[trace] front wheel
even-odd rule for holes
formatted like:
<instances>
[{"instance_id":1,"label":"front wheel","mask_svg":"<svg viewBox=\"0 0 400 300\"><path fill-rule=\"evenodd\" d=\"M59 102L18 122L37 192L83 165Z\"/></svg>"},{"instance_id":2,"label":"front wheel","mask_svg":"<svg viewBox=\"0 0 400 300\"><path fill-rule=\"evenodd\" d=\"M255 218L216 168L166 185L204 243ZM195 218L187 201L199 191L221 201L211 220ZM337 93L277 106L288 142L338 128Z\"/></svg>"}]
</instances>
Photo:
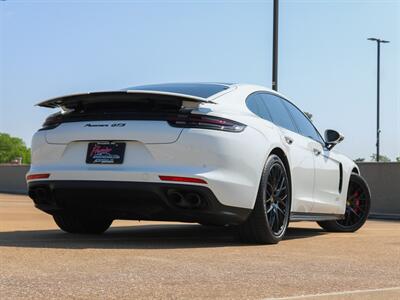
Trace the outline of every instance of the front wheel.
<instances>
[{"instance_id":1,"label":"front wheel","mask_svg":"<svg viewBox=\"0 0 400 300\"><path fill-rule=\"evenodd\" d=\"M239 226L240 235L243 241L247 242L265 244L276 244L282 239L288 226L291 200L291 189L289 179L286 168L281 159L276 155L271 155L268 159L265 165L262 176L254 209L246 221Z\"/></svg>"},{"instance_id":2,"label":"front wheel","mask_svg":"<svg viewBox=\"0 0 400 300\"><path fill-rule=\"evenodd\" d=\"M343 219L338 220L326 221L321 221L317 223L324 229L328 231L335 232L354 232L361 228L366 221L368 217L370 209L371 201L370 191L366 182L359 174L353 173L350 178L349 186L347 196L346 206L345 213Z\"/></svg>"},{"instance_id":3,"label":"front wheel","mask_svg":"<svg viewBox=\"0 0 400 300\"><path fill-rule=\"evenodd\" d=\"M109 228L113 221L113 220L105 217L99 216L95 216L88 214L80 214L65 213L61 214L55 215L53 217L55 222L58 226L62 230L69 233L88 234L100 234L104 232Z\"/></svg>"}]
</instances>

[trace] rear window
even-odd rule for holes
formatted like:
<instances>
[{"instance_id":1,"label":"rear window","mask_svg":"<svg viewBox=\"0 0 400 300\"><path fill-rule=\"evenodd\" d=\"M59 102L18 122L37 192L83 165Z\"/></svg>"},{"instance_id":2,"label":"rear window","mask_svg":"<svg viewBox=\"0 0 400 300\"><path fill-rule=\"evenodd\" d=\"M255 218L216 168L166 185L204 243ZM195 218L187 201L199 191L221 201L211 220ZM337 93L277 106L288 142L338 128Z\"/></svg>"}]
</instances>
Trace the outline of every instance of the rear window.
<instances>
[{"instance_id":1,"label":"rear window","mask_svg":"<svg viewBox=\"0 0 400 300\"><path fill-rule=\"evenodd\" d=\"M174 84L159 84L138 86L127 88L127 90L144 90L166 92L177 93L182 94L204 98L207 98L229 88L229 84L209 84L203 83L205 84L199 83L176 83Z\"/></svg>"}]
</instances>

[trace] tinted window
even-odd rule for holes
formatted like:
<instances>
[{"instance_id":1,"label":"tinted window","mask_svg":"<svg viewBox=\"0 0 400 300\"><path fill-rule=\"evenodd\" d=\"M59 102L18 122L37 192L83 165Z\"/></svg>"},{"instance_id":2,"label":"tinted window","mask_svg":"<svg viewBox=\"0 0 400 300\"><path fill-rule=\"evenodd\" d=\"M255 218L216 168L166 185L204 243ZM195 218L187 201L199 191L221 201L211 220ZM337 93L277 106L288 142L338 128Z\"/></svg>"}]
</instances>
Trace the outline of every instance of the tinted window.
<instances>
[{"instance_id":1,"label":"tinted window","mask_svg":"<svg viewBox=\"0 0 400 300\"><path fill-rule=\"evenodd\" d=\"M299 130L302 135L313 139L319 142L323 143L323 141L321 137L310 121L299 109L289 102L284 100L283 101L284 103L287 108L292 116Z\"/></svg>"},{"instance_id":2,"label":"tinted window","mask_svg":"<svg viewBox=\"0 0 400 300\"><path fill-rule=\"evenodd\" d=\"M252 94L247 98L246 103L248 108L254 113L264 119L272 122L272 120L269 112L267 108L263 102L261 96L258 94Z\"/></svg>"},{"instance_id":3,"label":"tinted window","mask_svg":"<svg viewBox=\"0 0 400 300\"><path fill-rule=\"evenodd\" d=\"M282 101L279 97L269 94L259 94L271 115L272 119L272 120L275 124L279 126L295 132L297 132L297 130L289 114Z\"/></svg>"},{"instance_id":4,"label":"tinted window","mask_svg":"<svg viewBox=\"0 0 400 300\"><path fill-rule=\"evenodd\" d=\"M257 99L258 101L258 96L257 94L253 94L249 96L246 101L246 104L250 111L251 111L255 114L259 116L260 116L260 112L259 105Z\"/></svg>"},{"instance_id":5,"label":"tinted window","mask_svg":"<svg viewBox=\"0 0 400 300\"><path fill-rule=\"evenodd\" d=\"M229 88L229 84L217 84L187 83L178 83L174 84L163 84L147 85L131 87L125 90L143 90L156 91L176 93L188 95L195 96L203 98L207 98L211 96Z\"/></svg>"}]
</instances>

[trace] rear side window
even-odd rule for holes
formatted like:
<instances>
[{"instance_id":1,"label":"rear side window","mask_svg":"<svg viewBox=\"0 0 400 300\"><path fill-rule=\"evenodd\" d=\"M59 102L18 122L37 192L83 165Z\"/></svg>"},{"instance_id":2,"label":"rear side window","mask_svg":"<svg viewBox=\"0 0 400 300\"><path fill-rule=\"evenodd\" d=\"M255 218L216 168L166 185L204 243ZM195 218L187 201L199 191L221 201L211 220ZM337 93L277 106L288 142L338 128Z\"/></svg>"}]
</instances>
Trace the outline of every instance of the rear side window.
<instances>
[{"instance_id":1,"label":"rear side window","mask_svg":"<svg viewBox=\"0 0 400 300\"><path fill-rule=\"evenodd\" d=\"M263 103L266 107L270 113L272 120L276 125L295 132L299 132L298 131L293 122L288 112L283 103L282 99L274 95L265 93L261 93L257 95L259 95Z\"/></svg>"},{"instance_id":2,"label":"rear side window","mask_svg":"<svg viewBox=\"0 0 400 300\"><path fill-rule=\"evenodd\" d=\"M272 119L270 114L267 108L263 102L262 99L259 94L252 94L247 98L246 103L246 104L250 111L262 118L271 122L272 122Z\"/></svg>"},{"instance_id":3,"label":"rear side window","mask_svg":"<svg viewBox=\"0 0 400 300\"><path fill-rule=\"evenodd\" d=\"M256 94L251 94L246 100L246 104L249 110L255 114L259 116L260 116L260 112L258 100L258 95Z\"/></svg>"},{"instance_id":4,"label":"rear side window","mask_svg":"<svg viewBox=\"0 0 400 300\"><path fill-rule=\"evenodd\" d=\"M308 137L321 143L322 144L324 144L323 140L320 135L310 121L299 109L289 102L285 100L283 100L284 104L287 108L292 116L299 130L301 135Z\"/></svg>"}]
</instances>

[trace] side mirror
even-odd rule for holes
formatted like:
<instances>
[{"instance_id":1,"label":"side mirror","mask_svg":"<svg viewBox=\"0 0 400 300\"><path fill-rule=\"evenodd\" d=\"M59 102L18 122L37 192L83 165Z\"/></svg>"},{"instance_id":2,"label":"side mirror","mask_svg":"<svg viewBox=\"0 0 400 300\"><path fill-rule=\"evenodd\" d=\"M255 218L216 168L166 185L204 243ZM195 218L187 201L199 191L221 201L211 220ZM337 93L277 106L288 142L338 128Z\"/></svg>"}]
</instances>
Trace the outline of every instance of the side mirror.
<instances>
[{"instance_id":1,"label":"side mirror","mask_svg":"<svg viewBox=\"0 0 400 300\"><path fill-rule=\"evenodd\" d=\"M325 138L326 146L329 150L333 148L334 146L342 141L343 141L344 137L340 133L336 131L331 129L327 129L324 134Z\"/></svg>"}]
</instances>

